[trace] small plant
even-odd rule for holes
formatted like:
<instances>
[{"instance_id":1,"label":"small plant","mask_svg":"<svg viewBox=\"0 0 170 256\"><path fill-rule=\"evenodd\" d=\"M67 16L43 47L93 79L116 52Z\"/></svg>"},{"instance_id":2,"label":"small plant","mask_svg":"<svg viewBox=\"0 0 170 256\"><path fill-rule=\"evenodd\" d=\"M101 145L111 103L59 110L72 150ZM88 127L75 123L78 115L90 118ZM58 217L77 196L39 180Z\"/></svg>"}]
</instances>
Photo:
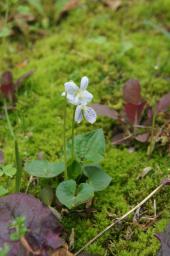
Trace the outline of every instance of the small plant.
<instances>
[{"instance_id":1,"label":"small plant","mask_svg":"<svg viewBox=\"0 0 170 256\"><path fill-rule=\"evenodd\" d=\"M99 163L102 161L105 149L105 141L103 131L101 128L81 135L75 135L75 123L79 124L85 118L87 122L93 124L96 120L96 113L93 108L89 107L88 105L93 98L93 95L87 91L88 83L89 82L87 77L82 77L80 87L79 87L72 81L65 83L65 90L62 94L65 100L64 117L63 142L64 142L64 162L56 163L52 163L46 160L35 160L25 163L25 169L30 175L45 178L52 178L60 175L59 180L60 182L56 189L56 196L61 203L70 209L88 201L92 199L95 192L103 190L111 183L111 177L105 173ZM67 108L67 104L73 105L72 134L71 139L67 141L66 134ZM65 180L61 180L63 176Z\"/></svg>"},{"instance_id":2,"label":"small plant","mask_svg":"<svg viewBox=\"0 0 170 256\"><path fill-rule=\"evenodd\" d=\"M8 245L7 244L3 244L5 245L1 248L0 249L0 256L7 256L10 250Z\"/></svg>"},{"instance_id":3,"label":"small plant","mask_svg":"<svg viewBox=\"0 0 170 256\"><path fill-rule=\"evenodd\" d=\"M10 234L10 238L12 241L16 241L21 239L26 233L27 232L26 223L25 225L26 220L24 216L18 216L20 217L16 217L12 222L10 225L10 228L16 230Z\"/></svg>"},{"instance_id":4,"label":"small plant","mask_svg":"<svg viewBox=\"0 0 170 256\"><path fill-rule=\"evenodd\" d=\"M48 207L44 206L44 204L38 199L30 195L23 193L16 193L0 198L0 224L1 228L0 245L0 256L15 255L19 256L28 255L49 255L49 250L51 255L57 252L66 242L64 238L65 232L63 227ZM8 253L6 253L6 247L8 247Z\"/></svg>"},{"instance_id":5,"label":"small plant","mask_svg":"<svg viewBox=\"0 0 170 256\"><path fill-rule=\"evenodd\" d=\"M116 127L116 132L113 130L113 136L112 141L114 145L117 145L125 143L126 144L134 140L139 142L148 144L147 154L150 156L155 148L156 143L160 143L162 145L168 145L170 141L169 140L169 132L170 132L168 111L170 108L170 92L166 94L156 103L152 107L141 95L141 87L139 81L135 80L128 80L123 87L123 91L124 109L119 113L105 105L98 104L94 104L93 107L99 115L104 116L117 120L119 127ZM156 122L157 118L159 121L158 125ZM120 132L117 132L118 128Z\"/></svg>"},{"instance_id":6,"label":"small plant","mask_svg":"<svg viewBox=\"0 0 170 256\"><path fill-rule=\"evenodd\" d=\"M16 168L15 168L10 164L6 165L0 165L0 177L4 176L9 178L11 181L11 177L12 179L16 173ZM8 189L9 184L6 184L5 188L3 185L0 185L0 196L2 196L8 193L9 192Z\"/></svg>"},{"instance_id":7,"label":"small plant","mask_svg":"<svg viewBox=\"0 0 170 256\"><path fill-rule=\"evenodd\" d=\"M7 123L8 129L13 140L14 144L14 148L16 165L16 181L15 188L16 192L20 192L21 182L22 170L21 161L20 157L18 140L13 128L13 126L10 120L9 113L9 108L13 108L15 104L16 100L16 94L19 89L25 80L32 75L33 71L30 71L24 74L16 80L14 81L12 72L10 71L6 71L2 73L0 81L0 99L1 101L2 99L5 116ZM8 176L13 176L14 168L13 170L12 166L9 165L7 166L0 167L0 176L2 176L2 174L6 174ZM0 188L0 195L6 194L7 190L4 190L2 186Z\"/></svg>"}]
</instances>

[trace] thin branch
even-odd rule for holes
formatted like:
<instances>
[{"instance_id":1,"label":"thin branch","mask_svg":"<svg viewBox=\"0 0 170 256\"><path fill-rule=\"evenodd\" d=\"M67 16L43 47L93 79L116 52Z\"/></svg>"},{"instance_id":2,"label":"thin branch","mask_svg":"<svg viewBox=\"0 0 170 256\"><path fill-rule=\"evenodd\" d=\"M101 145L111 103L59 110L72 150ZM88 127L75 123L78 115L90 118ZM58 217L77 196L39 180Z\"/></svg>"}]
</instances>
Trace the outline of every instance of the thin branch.
<instances>
[{"instance_id":1,"label":"thin branch","mask_svg":"<svg viewBox=\"0 0 170 256\"><path fill-rule=\"evenodd\" d=\"M115 144L120 143L127 140L132 137L134 136L131 134L130 134L127 136L122 138L115 141L113 141L113 146Z\"/></svg>"},{"instance_id":2,"label":"thin branch","mask_svg":"<svg viewBox=\"0 0 170 256\"><path fill-rule=\"evenodd\" d=\"M79 251L75 253L75 256L79 255L80 253L95 241L102 236L105 232L109 230L115 225L124 219L129 215L135 211L139 208L146 202L156 193L165 185L163 184L161 184L146 197L139 203L133 208L126 213L121 217L117 219L117 220L113 222L102 231L98 234L92 239L82 247Z\"/></svg>"}]
</instances>

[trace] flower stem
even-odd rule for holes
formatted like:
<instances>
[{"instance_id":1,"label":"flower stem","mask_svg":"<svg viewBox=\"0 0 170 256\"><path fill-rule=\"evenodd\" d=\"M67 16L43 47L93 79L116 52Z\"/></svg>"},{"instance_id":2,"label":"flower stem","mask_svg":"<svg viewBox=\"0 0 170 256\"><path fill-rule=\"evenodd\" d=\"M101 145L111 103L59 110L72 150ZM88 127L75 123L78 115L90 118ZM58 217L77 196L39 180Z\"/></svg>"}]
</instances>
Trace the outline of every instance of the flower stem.
<instances>
[{"instance_id":1,"label":"flower stem","mask_svg":"<svg viewBox=\"0 0 170 256\"><path fill-rule=\"evenodd\" d=\"M17 140L15 140L15 152L16 166L17 170L16 175L16 192L20 192L21 183L22 171L21 161L20 159L19 148Z\"/></svg>"},{"instance_id":2,"label":"flower stem","mask_svg":"<svg viewBox=\"0 0 170 256\"><path fill-rule=\"evenodd\" d=\"M74 152L75 154L74 145L74 137L75 123L74 119L75 111L75 107L73 110L72 123L72 162L74 159Z\"/></svg>"},{"instance_id":3,"label":"flower stem","mask_svg":"<svg viewBox=\"0 0 170 256\"><path fill-rule=\"evenodd\" d=\"M17 139L13 130L10 119L8 113L6 101L4 101L4 108L6 120L7 120L8 128L10 132L12 139L13 137L14 145L15 153L16 169L17 169L16 176L15 185L16 189L15 187L16 192L20 192L21 183L22 171L21 163L20 158L19 149Z\"/></svg>"},{"instance_id":4,"label":"flower stem","mask_svg":"<svg viewBox=\"0 0 170 256\"><path fill-rule=\"evenodd\" d=\"M13 138L14 142L16 139L11 123L11 122L9 118L7 106L5 99L4 102L4 108L6 120L7 120L8 128L12 138Z\"/></svg>"},{"instance_id":5,"label":"flower stem","mask_svg":"<svg viewBox=\"0 0 170 256\"><path fill-rule=\"evenodd\" d=\"M64 134L63 138L64 142L64 161L65 165L64 176L64 180L67 180L68 176L67 171L67 159L66 144L66 125L67 111L67 94L65 97L64 115Z\"/></svg>"}]
</instances>

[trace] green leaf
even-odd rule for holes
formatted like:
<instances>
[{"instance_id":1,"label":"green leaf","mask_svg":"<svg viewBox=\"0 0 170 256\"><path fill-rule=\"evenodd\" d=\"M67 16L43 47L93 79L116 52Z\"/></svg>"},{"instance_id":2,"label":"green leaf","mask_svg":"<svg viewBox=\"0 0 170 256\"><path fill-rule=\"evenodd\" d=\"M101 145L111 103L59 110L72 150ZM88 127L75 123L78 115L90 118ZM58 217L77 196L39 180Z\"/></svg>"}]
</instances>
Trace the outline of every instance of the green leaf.
<instances>
[{"instance_id":1,"label":"green leaf","mask_svg":"<svg viewBox=\"0 0 170 256\"><path fill-rule=\"evenodd\" d=\"M80 175L82 174L82 167L80 163L75 160L73 160L68 167L68 177L71 179L75 179Z\"/></svg>"},{"instance_id":2,"label":"green leaf","mask_svg":"<svg viewBox=\"0 0 170 256\"><path fill-rule=\"evenodd\" d=\"M11 30L8 26L5 26L1 29L0 34L0 38L9 37L7 36L11 35Z\"/></svg>"},{"instance_id":3,"label":"green leaf","mask_svg":"<svg viewBox=\"0 0 170 256\"><path fill-rule=\"evenodd\" d=\"M4 175L8 176L12 178L16 173L16 168L14 167L10 164L8 165L6 165L2 167L2 172L3 170Z\"/></svg>"},{"instance_id":4,"label":"green leaf","mask_svg":"<svg viewBox=\"0 0 170 256\"><path fill-rule=\"evenodd\" d=\"M98 162L102 160L104 155L105 147L105 141L103 131L102 129L98 129L91 132L86 133L81 135L75 136L74 140L75 146L75 156L77 161L80 162L84 161L85 162ZM67 149L68 149L68 153L71 154L71 142L69 142Z\"/></svg>"},{"instance_id":5,"label":"green leaf","mask_svg":"<svg viewBox=\"0 0 170 256\"><path fill-rule=\"evenodd\" d=\"M2 186L0 186L0 196L3 196L8 193L8 190Z\"/></svg>"},{"instance_id":6,"label":"green leaf","mask_svg":"<svg viewBox=\"0 0 170 256\"><path fill-rule=\"evenodd\" d=\"M81 204L84 203L92 198L93 198L94 194L93 188L88 184L86 183L81 183L78 187L74 180L67 180L65 181L60 183L57 188L56 190L56 194L59 201L64 205L70 209L71 209L76 206Z\"/></svg>"},{"instance_id":7,"label":"green leaf","mask_svg":"<svg viewBox=\"0 0 170 256\"><path fill-rule=\"evenodd\" d=\"M101 191L107 188L110 183L112 179L109 175L104 172L100 166L93 165L89 165L84 167L84 174L88 177L89 183L93 188L95 192L97 191Z\"/></svg>"},{"instance_id":8,"label":"green leaf","mask_svg":"<svg viewBox=\"0 0 170 256\"><path fill-rule=\"evenodd\" d=\"M7 256L10 250L9 245L5 244L4 245L1 249L0 247L0 256Z\"/></svg>"},{"instance_id":9,"label":"green leaf","mask_svg":"<svg viewBox=\"0 0 170 256\"><path fill-rule=\"evenodd\" d=\"M46 160L33 160L31 161L26 163L25 165L25 169L30 175L43 178L49 178L57 176L63 172L64 172L64 163L53 163L49 162Z\"/></svg>"}]
</instances>

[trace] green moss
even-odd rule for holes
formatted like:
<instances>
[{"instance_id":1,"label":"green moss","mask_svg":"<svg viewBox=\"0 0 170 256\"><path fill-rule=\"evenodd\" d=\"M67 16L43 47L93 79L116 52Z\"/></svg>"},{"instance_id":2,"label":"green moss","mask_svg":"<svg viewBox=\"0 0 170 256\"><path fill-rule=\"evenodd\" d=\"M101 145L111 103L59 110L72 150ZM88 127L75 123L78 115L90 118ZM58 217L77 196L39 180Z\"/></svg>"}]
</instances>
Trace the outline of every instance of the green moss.
<instances>
[{"instance_id":1,"label":"green moss","mask_svg":"<svg viewBox=\"0 0 170 256\"><path fill-rule=\"evenodd\" d=\"M55 28L50 32L48 37L42 39L29 48L23 50L18 54L18 45L12 41L0 46L1 59L0 64L2 71L10 67L14 72L15 78L30 69L35 69L34 74L25 84L18 94L16 111L10 114L19 140L21 155L23 159L36 158L38 152L43 151L47 159L54 160L62 158L63 128L63 100L61 96L63 89L63 83L71 79L78 83L83 75L88 75L90 79L90 90L94 93L96 102L104 102L119 109L122 105L121 92L123 84L127 79L136 78L141 81L143 95L152 103L169 90L169 74L170 70L169 59L169 35L160 30L160 26L167 30L169 19L169 1L153 0L151 4L143 0L121 5L123 6L118 11L113 11L94 1L85 1ZM95 211L92 215L83 217L72 211L62 220L69 233L75 227L75 251L85 244L85 243L108 225L116 218L122 215L141 200L157 186L163 178L169 174L170 159L157 151L148 161L144 147L140 148L135 152L129 153L127 149L114 148L109 141L111 124L115 125L114 121L99 118L93 128L84 122L82 126L77 127L77 133L96 128L103 127L107 136L107 145L106 158L102 164L113 179L112 183L108 189L96 195L94 206ZM89 247L90 251L97 252L101 255L113 255L126 256L137 255L146 256L155 255L159 247L159 243L153 235L157 232L162 231L168 221L170 208L168 204L170 194L168 186L155 196L157 204L157 211L160 216L152 225L144 229L147 220L136 226L132 221L133 215L115 227ZM0 120L1 147L5 152L6 162L14 162L13 143L8 132L5 120ZM153 216L153 198L141 208L141 215L146 216ZM150 166L154 169L143 179L138 179L139 175L146 166ZM30 187L30 192L38 197L40 185L47 182L41 180L39 185ZM72 108L68 110L69 119L67 136L70 136ZM29 177L24 173L23 190L25 190ZM29 63L22 69L19 64L25 60ZM58 181L51 181L51 186L54 188Z\"/></svg>"}]
</instances>

